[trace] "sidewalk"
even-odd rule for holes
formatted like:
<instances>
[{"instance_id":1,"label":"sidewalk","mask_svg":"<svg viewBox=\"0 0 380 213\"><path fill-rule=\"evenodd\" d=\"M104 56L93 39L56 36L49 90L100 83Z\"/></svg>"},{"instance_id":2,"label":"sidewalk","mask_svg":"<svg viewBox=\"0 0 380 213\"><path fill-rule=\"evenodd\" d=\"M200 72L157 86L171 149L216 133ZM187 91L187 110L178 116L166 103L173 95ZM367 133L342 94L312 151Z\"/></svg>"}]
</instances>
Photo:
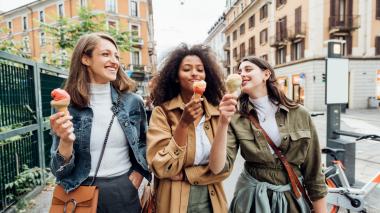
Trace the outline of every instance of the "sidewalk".
<instances>
[{"instance_id":1,"label":"sidewalk","mask_svg":"<svg viewBox=\"0 0 380 213\"><path fill-rule=\"evenodd\" d=\"M380 171L380 142L376 142L367 140L362 141L357 143L356 148L356 177L357 183L362 184L367 182ZM352 131L365 134L380 134L380 109L373 109L369 110L347 110L346 113L341 115L341 130ZM28 209L24 212L37 213L44 213L48 211L50 205L53 187L49 186L32 200L33 205L30 205ZM231 201L233 194L233 190L241 169L242 163L242 159L237 159L233 173L231 175L224 183L228 200ZM326 146L326 112L324 116L313 117L317 130L322 148ZM366 204L369 212L380 212L380 186L378 185L377 189L372 192L368 197L368 204ZM350 140L355 140L353 139L347 138Z\"/></svg>"}]
</instances>

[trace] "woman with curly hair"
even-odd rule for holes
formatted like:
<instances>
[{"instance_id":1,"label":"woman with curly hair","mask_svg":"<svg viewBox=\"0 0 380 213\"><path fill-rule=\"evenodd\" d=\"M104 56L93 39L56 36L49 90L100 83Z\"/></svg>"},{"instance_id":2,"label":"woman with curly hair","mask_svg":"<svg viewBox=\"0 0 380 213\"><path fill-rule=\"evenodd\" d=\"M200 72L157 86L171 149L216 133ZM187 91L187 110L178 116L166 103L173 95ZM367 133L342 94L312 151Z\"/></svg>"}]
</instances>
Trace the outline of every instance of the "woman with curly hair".
<instances>
[{"instance_id":1,"label":"woman with curly hair","mask_svg":"<svg viewBox=\"0 0 380 213\"><path fill-rule=\"evenodd\" d=\"M191 47L182 44L169 54L164 62L153 93L155 107L153 111L147 135L147 161L156 178L155 179L157 199L157 212L171 212L175 213L192 212L227 212L226 199L221 182L229 175L230 169L214 176L208 165L210 149L213 141L219 116L218 105L225 90L223 84L219 67L209 48L202 45L195 45ZM193 94L193 83L202 80L206 81L207 87L201 99L194 99Z\"/></svg>"}]
</instances>

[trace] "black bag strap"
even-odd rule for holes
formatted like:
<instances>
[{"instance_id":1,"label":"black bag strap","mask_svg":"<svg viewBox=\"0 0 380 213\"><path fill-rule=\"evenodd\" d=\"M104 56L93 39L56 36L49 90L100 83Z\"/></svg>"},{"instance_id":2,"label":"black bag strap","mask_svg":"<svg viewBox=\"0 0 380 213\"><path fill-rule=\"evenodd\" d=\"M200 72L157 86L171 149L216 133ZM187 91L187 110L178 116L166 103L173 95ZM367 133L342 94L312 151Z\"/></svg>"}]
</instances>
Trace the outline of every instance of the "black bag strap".
<instances>
[{"instance_id":1,"label":"black bag strap","mask_svg":"<svg viewBox=\"0 0 380 213\"><path fill-rule=\"evenodd\" d=\"M104 153L108 140L108 139L113 122L116 115L119 111L119 110L121 95L119 94L116 105L113 105L111 109L113 113L111 120L108 127L104 141L101 152L97 165L95 172L95 174L91 182L90 186L92 186L94 183L99 170Z\"/></svg>"}]
</instances>

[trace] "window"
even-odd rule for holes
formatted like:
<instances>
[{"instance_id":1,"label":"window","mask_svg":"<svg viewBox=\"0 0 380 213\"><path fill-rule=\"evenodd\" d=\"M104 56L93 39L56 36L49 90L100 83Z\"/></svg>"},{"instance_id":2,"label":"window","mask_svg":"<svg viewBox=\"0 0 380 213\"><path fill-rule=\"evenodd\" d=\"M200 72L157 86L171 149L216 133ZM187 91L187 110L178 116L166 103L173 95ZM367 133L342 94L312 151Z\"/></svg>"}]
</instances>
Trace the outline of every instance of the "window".
<instances>
[{"instance_id":1,"label":"window","mask_svg":"<svg viewBox=\"0 0 380 213\"><path fill-rule=\"evenodd\" d=\"M235 41L237 38L237 31L236 29L233 33L233 40Z\"/></svg>"},{"instance_id":2,"label":"window","mask_svg":"<svg viewBox=\"0 0 380 213\"><path fill-rule=\"evenodd\" d=\"M276 40L281 41L283 41L287 36L287 31L286 27L287 25L287 21L286 16L280 19L276 22Z\"/></svg>"},{"instance_id":3,"label":"window","mask_svg":"<svg viewBox=\"0 0 380 213\"><path fill-rule=\"evenodd\" d=\"M376 0L376 19L379 20L380 20L380 0Z\"/></svg>"},{"instance_id":4,"label":"window","mask_svg":"<svg viewBox=\"0 0 380 213\"><path fill-rule=\"evenodd\" d=\"M24 37L23 40L23 47L26 52L29 52L30 48L29 43L29 37Z\"/></svg>"},{"instance_id":5,"label":"window","mask_svg":"<svg viewBox=\"0 0 380 213\"><path fill-rule=\"evenodd\" d=\"M83 7L87 7L87 0L80 0L80 6Z\"/></svg>"},{"instance_id":6,"label":"window","mask_svg":"<svg viewBox=\"0 0 380 213\"><path fill-rule=\"evenodd\" d=\"M26 16L23 16L22 21L23 31L26 31L28 27L27 18Z\"/></svg>"},{"instance_id":7,"label":"window","mask_svg":"<svg viewBox=\"0 0 380 213\"><path fill-rule=\"evenodd\" d=\"M268 5L267 4L263 5L260 9L260 20L261 20L268 17Z\"/></svg>"},{"instance_id":8,"label":"window","mask_svg":"<svg viewBox=\"0 0 380 213\"><path fill-rule=\"evenodd\" d=\"M59 18L63 18L64 16L64 6L62 3L58 5L58 12Z\"/></svg>"},{"instance_id":9,"label":"window","mask_svg":"<svg viewBox=\"0 0 380 213\"><path fill-rule=\"evenodd\" d=\"M234 48L233 51L233 58L237 58L237 48Z\"/></svg>"},{"instance_id":10,"label":"window","mask_svg":"<svg viewBox=\"0 0 380 213\"><path fill-rule=\"evenodd\" d=\"M46 22L45 21L45 16L44 11L40 11L39 14L39 21L42 23Z\"/></svg>"},{"instance_id":11,"label":"window","mask_svg":"<svg viewBox=\"0 0 380 213\"><path fill-rule=\"evenodd\" d=\"M265 29L261 31L260 34L260 44L262 45L266 43L267 43L268 39L267 29Z\"/></svg>"},{"instance_id":12,"label":"window","mask_svg":"<svg viewBox=\"0 0 380 213\"><path fill-rule=\"evenodd\" d=\"M286 45L285 47L279 48L276 50L276 64L282 64L286 62Z\"/></svg>"},{"instance_id":13,"label":"window","mask_svg":"<svg viewBox=\"0 0 380 213\"><path fill-rule=\"evenodd\" d=\"M255 26L255 15L252 15L249 19L249 28L251 28Z\"/></svg>"},{"instance_id":14,"label":"window","mask_svg":"<svg viewBox=\"0 0 380 213\"><path fill-rule=\"evenodd\" d=\"M139 36L139 26L135 25L131 25L131 32L133 36Z\"/></svg>"},{"instance_id":15,"label":"window","mask_svg":"<svg viewBox=\"0 0 380 213\"><path fill-rule=\"evenodd\" d=\"M304 57L304 41L299 41L299 42L292 44L292 48L291 57L292 60L298 60Z\"/></svg>"},{"instance_id":16,"label":"window","mask_svg":"<svg viewBox=\"0 0 380 213\"><path fill-rule=\"evenodd\" d=\"M268 56L269 55L265 54L261 56L262 59L268 61Z\"/></svg>"},{"instance_id":17,"label":"window","mask_svg":"<svg viewBox=\"0 0 380 213\"><path fill-rule=\"evenodd\" d=\"M112 20L110 20L106 23L108 23L108 29L118 30L117 26L117 22Z\"/></svg>"},{"instance_id":18,"label":"window","mask_svg":"<svg viewBox=\"0 0 380 213\"><path fill-rule=\"evenodd\" d=\"M245 23L244 23L240 25L240 35L243 35L245 32Z\"/></svg>"},{"instance_id":19,"label":"window","mask_svg":"<svg viewBox=\"0 0 380 213\"><path fill-rule=\"evenodd\" d=\"M46 64L47 62L47 56L45 55L41 55L41 59L42 63Z\"/></svg>"},{"instance_id":20,"label":"window","mask_svg":"<svg viewBox=\"0 0 380 213\"><path fill-rule=\"evenodd\" d=\"M132 0L130 6L131 4L131 16L137 17L138 15L138 5L137 1L133 0Z\"/></svg>"},{"instance_id":21,"label":"window","mask_svg":"<svg viewBox=\"0 0 380 213\"><path fill-rule=\"evenodd\" d=\"M276 7L278 8L282 5L286 4L286 0L276 0Z\"/></svg>"},{"instance_id":22,"label":"window","mask_svg":"<svg viewBox=\"0 0 380 213\"><path fill-rule=\"evenodd\" d=\"M140 65L140 53L138 51L134 51L132 54L132 64L135 65Z\"/></svg>"},{"instance_id":23,"label":"window","mask_svg":"<svg viewBox=\"0 0 380 213\"><path fill-rule=\"evenodd\" d=\"M378 37L375 37L375 55L380 55L380 36L376 36Z\"/></svg>"},{"instance_id":24,"label":"window","mask_svg":"<svg viewBox=\"0 0 380 213\"><path fill-rule=\"evenodd\" d=\"M245 45L244 41L241 45L240 43L240 53L239 58L241 58L245 57Z\"/></svg>"},{"instance_id":25,"label":"window","mask_svg":"<svg viewBox=\"0 0 380 213\"><path fill-rule=\"evenodd\" d=\"M46 41L45 34L46 33L42 32L40 34L40 45L42 46L46 45Z\"/></svg>"},{"instance_id":26,"label":"window","mask_svg":"<svg viewBox=\"0 0 380 213\"><path fill-rule=\"evenodd\" d=\"M251 55L255 55L255 38L254 36L250 38L249 41L248 54Z\"/></svg>"},{"instance_id":27,"label":"window","mask_svg":"<svg viewBox=\"0 0 380 213\"><path fill-rule=\"evenodd\" d=\"M8 26L9 34L13 33L12 32L12 30L13 26L12 21L8 21Z\"/></svg>"},{"instance_id":28,"label":"window","mask_svg":"<svg viewBox=\"0 0 380 213\"><path fill-rule=\"evenodd\" d=\"M226 38L226 44L228 44L229 46L230 42L230 37L229 34Z\"/></svg>"},{"instance_id":29,"label":"window","mask_svg":"<svg viewBox=\"0 0 380 213\"><path fill-rule=\"evenodd\" d=\"M109 12L116 13L116 0L106 0L106 10Z\"/></svg>"},{"instance_id":30,"label":"window","mask_svg":"<svg viewBox=\"0 0 380 213\"><path fill-rule=\"evenodd\" d=\"M343 22L345 17L344 18L345 14L345 0L339 0L339 21Z\"/></svg>"}]
</instances>

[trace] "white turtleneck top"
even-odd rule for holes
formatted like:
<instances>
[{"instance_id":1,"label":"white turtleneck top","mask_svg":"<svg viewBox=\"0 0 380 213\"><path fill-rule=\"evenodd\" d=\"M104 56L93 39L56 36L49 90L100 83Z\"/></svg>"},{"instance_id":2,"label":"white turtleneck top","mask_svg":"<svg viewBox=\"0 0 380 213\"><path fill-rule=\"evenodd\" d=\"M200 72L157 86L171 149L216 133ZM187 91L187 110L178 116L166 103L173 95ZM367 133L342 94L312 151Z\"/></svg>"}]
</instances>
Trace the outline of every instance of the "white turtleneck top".
<instances>
[{"instance_id":1,"label":"white turtleneck top","mask_svg":"<svg viewBox=\"0 0 380 213\"><path fill-rule=\"evenodd\" d=\"M107 130L113 114L111 109L112 105L111 90L110 83L105 84L90 84L90 107L93 112L93 117L90 140L91 168L89 176L94 176L96 168L104 141ZM109 136L99 171L97 177L112 177L121 175L127 172L132 166L130 161L129 150L125 135L116 117L115 117Z\"/></svg>"},{"instance_id":2,"label":"white turtleneck top","mask_svg":"<svg viewBox=\"0 0 380 213\"><path fill-rule=\"evenodd\" d=\"M277 146L279 146L281 142L281 137L279 129L276 120L275 115L278 110L278 107L269 100L268 96L264 96L256 99L249 98L250 101L254 106L257 112L258 117L260 124L265 131L275 144ZM268 145L273 154L274 153L270 146Z\"/></svg>"}]
</instances>

